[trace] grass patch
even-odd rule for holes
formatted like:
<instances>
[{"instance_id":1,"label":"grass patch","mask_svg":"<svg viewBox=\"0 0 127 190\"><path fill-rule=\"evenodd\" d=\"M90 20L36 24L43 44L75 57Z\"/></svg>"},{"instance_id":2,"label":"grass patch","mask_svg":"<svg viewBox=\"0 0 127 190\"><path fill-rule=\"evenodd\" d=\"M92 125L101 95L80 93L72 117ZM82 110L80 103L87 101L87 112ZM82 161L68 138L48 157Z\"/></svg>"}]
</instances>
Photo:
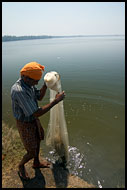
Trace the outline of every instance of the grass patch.
<instances>
[{"instance_id":1,"label":"grass patch","mask_svg":"<svg viewBox=\"0 0 127 190\"><path fill-rule=\"evenodd\" d=\"M19 135L18 130L14 129L14 128L9 126L2 121L2 153L4 160L3 158L2 162L4 165L5 166L6 166L11 163L9 162L19 161L26 152L24 148Z\"/></svg>"}]
</instances>

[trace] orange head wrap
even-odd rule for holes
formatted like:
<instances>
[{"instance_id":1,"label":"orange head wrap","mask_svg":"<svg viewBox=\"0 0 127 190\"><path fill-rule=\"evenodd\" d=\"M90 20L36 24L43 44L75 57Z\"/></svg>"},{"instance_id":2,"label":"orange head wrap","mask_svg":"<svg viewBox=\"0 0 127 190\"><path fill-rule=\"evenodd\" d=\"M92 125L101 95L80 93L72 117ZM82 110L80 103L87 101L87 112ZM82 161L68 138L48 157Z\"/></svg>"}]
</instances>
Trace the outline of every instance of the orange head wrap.
<instances>
[{"instance_id":1,"label":"orange head wrap","mask_svg":"<svg viewBox=\"0 0 127 190\"><path fill-rule=\"evenodd\" d=\"M31 62L27 64L20 70L21 77L23 75L28 76L28 77L33 79L36 80L40 80L41 78L45 67L36 62Z\"/></svg>"}]
</instances>

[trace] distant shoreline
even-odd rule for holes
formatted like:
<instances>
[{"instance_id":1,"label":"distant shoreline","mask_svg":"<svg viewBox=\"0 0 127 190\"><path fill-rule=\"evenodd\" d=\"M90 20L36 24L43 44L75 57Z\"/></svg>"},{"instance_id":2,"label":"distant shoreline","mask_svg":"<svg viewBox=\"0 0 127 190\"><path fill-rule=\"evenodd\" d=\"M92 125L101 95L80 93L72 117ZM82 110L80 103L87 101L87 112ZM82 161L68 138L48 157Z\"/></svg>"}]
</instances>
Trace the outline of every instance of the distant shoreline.
<instances>
[{"instance_id":1,"label":"distant shoreline","mask_svg":"<svg viewBox=\"0 0 127 190\"><path fill-rule=\"evenodd\" d=\"M47 35L35 36L18 36L4 35L6 36L2 36L2 42L14 41L27 40L42 39L57 38L68 38L83 37L114 37L112 36L116 37L124 36L126 35L77 35L63 36L51 36Z\"/></svg>"}]
</instances>

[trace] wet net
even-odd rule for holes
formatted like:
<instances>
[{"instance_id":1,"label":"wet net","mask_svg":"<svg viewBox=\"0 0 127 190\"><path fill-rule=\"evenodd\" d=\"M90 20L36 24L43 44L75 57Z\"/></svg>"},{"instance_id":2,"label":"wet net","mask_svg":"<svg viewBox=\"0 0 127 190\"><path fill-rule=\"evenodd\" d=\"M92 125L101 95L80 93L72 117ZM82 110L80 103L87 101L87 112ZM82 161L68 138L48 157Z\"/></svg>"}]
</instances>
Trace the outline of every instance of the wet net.
<instances>
[{"instance_id":1,"label":"wet net","mask_svg":"<svg viewBox=\"0 0 127 190\"><path fill-rule=\"evenodd\" d=\"M50 118L47 131L46 140L46 145L51 146L55 149L56 152L62 160L63 161L68 162L69 157L68 150L69 143L66 122L65 118L64 111L63 101L60 101L60 102L50 109ZM52 102L55 98L56 94L62 92L60 77L58 73L54 71L51 71L44 76L44 80L47 86L50 90L50 102Z\"/></svg>"}]
</instances>

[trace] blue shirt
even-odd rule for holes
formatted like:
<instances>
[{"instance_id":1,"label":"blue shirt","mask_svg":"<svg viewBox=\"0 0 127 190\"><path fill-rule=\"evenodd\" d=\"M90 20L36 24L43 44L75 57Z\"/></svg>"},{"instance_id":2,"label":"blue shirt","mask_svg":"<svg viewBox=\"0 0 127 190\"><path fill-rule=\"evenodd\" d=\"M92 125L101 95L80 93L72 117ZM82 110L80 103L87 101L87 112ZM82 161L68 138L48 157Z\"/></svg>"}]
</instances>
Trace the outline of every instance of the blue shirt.
<instances>
[{"instance_id":1,"label":"blue shirt","mask_svg":"<svg viewBox=\"0 0 127 190\"><path fill-rule=\"evenodd\" d=\"M37 111L39 109L37 100L39 100L40 96L40 90L36 90L38 89L36 87L27 85L23 80L23 79L19 78L11 88L11 92L12 106L13 114L16 119L22 121L26 122L30 122L36 119L35 118L33 115L33 113Z\"/></svg>"}]
</instances>

